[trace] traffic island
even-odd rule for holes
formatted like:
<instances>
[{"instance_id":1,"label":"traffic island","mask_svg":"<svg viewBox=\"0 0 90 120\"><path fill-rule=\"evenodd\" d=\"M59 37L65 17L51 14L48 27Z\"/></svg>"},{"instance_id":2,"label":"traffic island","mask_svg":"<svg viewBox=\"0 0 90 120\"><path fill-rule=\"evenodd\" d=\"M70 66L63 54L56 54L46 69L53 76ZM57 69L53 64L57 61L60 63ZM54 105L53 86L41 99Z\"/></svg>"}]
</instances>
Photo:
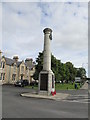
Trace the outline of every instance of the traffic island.
<instances>
[{"instance_id":1,"label":"traffic island","mask_svg":"<svg viewBox=\"0 0 90 120\"><path fill-rule=\"evenodd\" d=\"M24 97L33 98L46 99L59 101L60 100L65 100L69 95L70 94L60 93L55 94L57 95L52 96L52 95L38 94L34 92L32 93L22 93L21 96Z\"/></svg>"}]
</instances>

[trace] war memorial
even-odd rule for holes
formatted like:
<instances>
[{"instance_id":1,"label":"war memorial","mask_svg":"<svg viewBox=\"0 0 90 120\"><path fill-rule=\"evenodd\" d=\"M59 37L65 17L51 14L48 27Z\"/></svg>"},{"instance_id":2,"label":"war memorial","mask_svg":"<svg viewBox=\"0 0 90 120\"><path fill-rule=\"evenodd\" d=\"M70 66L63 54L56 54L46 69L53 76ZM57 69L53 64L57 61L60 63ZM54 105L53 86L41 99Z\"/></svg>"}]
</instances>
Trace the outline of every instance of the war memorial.
<instances>
[{"instance_id":1,"label":"war memorial","mask_svg":"<svg viewBox=\"0 0 90 120\"><path fill-rule=\"evenodd\" d=\"M69 94L57 93L56 95L55 84L55 76L52 70L51 69L51 56L50 43L52 39L52 30L50 28L46 28L43 30L44 36L44 42L43 57L43 68L41 72L39 73L39 77L38 90L34 91L36 92L30 93L32 92L28 93L22 93L21 96L26 97L38 98L42 98L46 99L55 100L60 99L58 100L65 99L68 95Z\"/></svg>"},{"instance_id":2,"label":"war memorial","mask_svg":"<svg viewBox=\"0 0 90 120\"><path fill-rule=\"evenodd\" d=\"M52 30L50 28L46 28L43 30L44 34L44 46L43 55L44 53L43 60L43 70L40 72L39 77L38 94L39 93L40 94L44 94L44 93L48 95L52 94L51 93L52 90L54 93L55 89L55 77L53 71L51 69L51 56L50 43L52 39Z\"/></svg>"}]
</instances>

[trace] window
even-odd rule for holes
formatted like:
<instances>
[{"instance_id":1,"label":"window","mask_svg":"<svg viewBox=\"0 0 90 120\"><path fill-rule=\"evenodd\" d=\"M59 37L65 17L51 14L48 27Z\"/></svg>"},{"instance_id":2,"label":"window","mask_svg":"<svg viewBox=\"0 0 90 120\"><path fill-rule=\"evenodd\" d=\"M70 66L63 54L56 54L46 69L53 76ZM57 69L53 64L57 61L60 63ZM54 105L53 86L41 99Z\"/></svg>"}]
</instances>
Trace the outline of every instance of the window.
<instances>
[{"instance_id":1,"label":"window","mask_svg":"<svg viewBox=\"0 0 90 120\"><path fill-rule=\"evenodd\" d=\"M1 81L2 79L3 74L1 72Z\"/></svg>"},{"instance_id":2,"label":"window","mask_svg":"<svg viewBox=\"0 0 90 120\"><path fill-rule=\"evenodd\" d=\"M33 70L33 68L30 69Z\"/></svg>"},{"instance_id":3,"label":"window","mask_svg":"<svg viewBox=\"0 0 90 120\"><path fill-rule=\"evenodd\" d=\"M3 80L5 80L5 73L3 73Z\"/></svg>"},{"instance_id":4,"label":"window","mask_svg":"<svg viewBox=\"0 0 90 120\"><path fill-rule=\"evenodd\" d=\"M16 74L13 74L12 76L12 80L16 80Z\"/></svg>"},{"instance_id":5,"label":"window","mask_svg":"<svg viewBox=\"0 0 90 120\"><path fill-rule=\"evenodd\" d=\"M14 70L16 70L16 65L14 65Z\"/></svg>"},{"instance_id":6,"label":"window","mask_svg":"<svg viewBox=\"0 0 90 120\"><path fill-rule=\"evenodd\" d=\"M1 73L0 76L0 80L5 80L5 73Z\"/></svg>"},{"instance_id":7,"label":"window","mask_svg":"<svg viewBox=\"0 0 90 120\"><path fill-rule=\"evenodd\" d=\"M21 71L24 72L24 66L21 66Z\"/></svg>"},{"instance_id":8,"label":"window","mask_svg":"<svg viewBox=\"0 0 90 120\"><path fill-rule=\"evenodd\" d=\"M3 62L2 68L5 68L5 62Z\"/></svg>"},{"instance_id":9,"label":"window","mask_svg":"<svg viewBox=\"0 0 90 120\"><path fill-rule=\"evenodd\" d=\"M2 80L2 72L0 75L0 80Z\"/></svg>"},{"instance_id":10,"label":"window","mask_svg":"<svg viewBox=\"0 0 90 120\"><path fill-rule=\"evenodd\" d=\"M1 61L0 63L0 69L1 67Z\"/></svg>"},{"instance_id":11,"label":"window","mask_svg":"<svg viewBox=\"0 0 90 120\"><path fill-rule=\"evenodd\" d=\"M0 68L5 68L5 62L1 62L0 64Z\"/></svg>"},{"instance_id":12,"label":"window","mask_svg":"<svg viewBox=\"0 0 90 120\"><path fill-rule=\"evenodd\" d=\"M2 62L0 62L0 68L2 68Z\"/></svg>"},{"instance_id":13,"label":"window","mask_svg":"<svg viewBox=\"0 0 90 120\"><path fill-rule=\"evenodd\" d=\"M21 80L23 80L23 73L21 76Z\"/></svg>"},{"instance_id":14,"label":"window","mask_svg":"<svg viewBox=\"0 0 90 120\"><path fill-rule=\"evenodd\" d=\"M26 71L28 69L26 66Z\"/></svg>"},{"instance_id":15,"label":"window","mask_svg":"<svg viewBox=\"0 0 90 120\"><path fill-rule=\"evenodd\" d=\"M14 65L14 72L16 72L16 65Z\"/></svg>"}]
</instances>

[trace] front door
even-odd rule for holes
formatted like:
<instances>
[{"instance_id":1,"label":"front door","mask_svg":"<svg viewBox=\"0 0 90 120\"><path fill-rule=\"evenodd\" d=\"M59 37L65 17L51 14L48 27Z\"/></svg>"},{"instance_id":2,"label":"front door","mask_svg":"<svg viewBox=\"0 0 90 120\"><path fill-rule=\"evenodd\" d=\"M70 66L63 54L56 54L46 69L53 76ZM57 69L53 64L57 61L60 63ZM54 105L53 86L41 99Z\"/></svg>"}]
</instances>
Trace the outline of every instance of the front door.
<instances>
[{"instance_id":1,"label":"front door","mask_svg":"<svg viewBox=\"0 0 90 120\"><path fill-rule=\"evenodd\" d=\"M23 80L23 75L21 75L21 80Z\"/></svg>"}]
</instances>

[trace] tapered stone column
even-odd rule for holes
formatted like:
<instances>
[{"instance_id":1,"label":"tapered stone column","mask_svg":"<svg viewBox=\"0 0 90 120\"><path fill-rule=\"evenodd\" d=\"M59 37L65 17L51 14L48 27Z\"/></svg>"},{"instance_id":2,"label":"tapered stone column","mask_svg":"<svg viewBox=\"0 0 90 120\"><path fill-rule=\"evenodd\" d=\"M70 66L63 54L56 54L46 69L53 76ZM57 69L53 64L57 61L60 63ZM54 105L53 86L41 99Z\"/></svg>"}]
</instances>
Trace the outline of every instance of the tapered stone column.
<instances>
[{"instance_id":1,"label":"tapered stone column","mask_svg":"<svg viewBox=\"0 0 90 120\"><path fill-rule=\"evenodd\" d=\"M55 90L55 81L54 83L55 79L54 74L51 69L51 56L50 43L52 39L52 30L50 28L46 28L43 30L44 34L44 43L43 58L43 70L40 72L39 77L39 84L38 88L39 94L42 93L40 94L45 94L50 95L52 90Z\"/></svg>"},{"instance_id":2,"label":"tapered stone column","mask_svg":"<svg viewBox=\"0 0 90 120\"><path fill-rule=\"evenodd\" d=\"M43 30L44 34L44 53L43 62L44 60L43 65L43 70L49 71L50 69L51 71L51 57L50 44L50 37L52 33L52 30L48 28L47 28Z\"/></svg>"}]
</instances>

